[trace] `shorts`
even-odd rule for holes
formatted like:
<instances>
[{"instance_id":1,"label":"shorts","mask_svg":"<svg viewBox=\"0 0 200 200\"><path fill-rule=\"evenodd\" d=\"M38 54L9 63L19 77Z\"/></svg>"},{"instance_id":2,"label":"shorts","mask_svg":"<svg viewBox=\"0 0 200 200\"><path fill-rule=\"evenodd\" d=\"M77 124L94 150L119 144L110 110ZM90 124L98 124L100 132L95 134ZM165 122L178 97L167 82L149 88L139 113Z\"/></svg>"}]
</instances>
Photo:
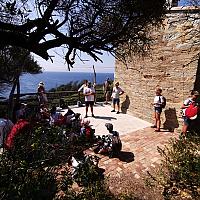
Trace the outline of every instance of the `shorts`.
<instances>
[{"instance_id":1,"label":"shorts","mask_svg":"<svg viewBox=\"0 0 200 200\"><path fill-rule=\"evenodd\" d=\"M160 107L155 107L155 112L161 114L162 110L162 108Z\"/></svg>"},{"instance_id":2,"label":"shorts","mask_svg":"<svg viewBox=\"0 0 200 200\"><path fill-rule=\"evenodd\" d=\"M188 126L190 125L191 121L188 117L184 116L183 115L184 124Z\"/></svg>"},{"instance_id":3,"label":"shorts","mask_svg":"<svg viewBox=\"0 0 200 200\"><path fill-rule=\"evenodd\" d=\"M115 104L119 105L120 101L120 99L118 98L113 98L113 104Z\"/></svg>"},{"instance_id":4,"label":"shorts","mask_svg":"<svg viewBox=\"0 0 200 200\"><path fill-rule=\"evenodd\" d=\"M92 106L94 105L94 101L86 101L85 103L86 107L89 107L89 105Z\"/></svg>"}]
</instances>

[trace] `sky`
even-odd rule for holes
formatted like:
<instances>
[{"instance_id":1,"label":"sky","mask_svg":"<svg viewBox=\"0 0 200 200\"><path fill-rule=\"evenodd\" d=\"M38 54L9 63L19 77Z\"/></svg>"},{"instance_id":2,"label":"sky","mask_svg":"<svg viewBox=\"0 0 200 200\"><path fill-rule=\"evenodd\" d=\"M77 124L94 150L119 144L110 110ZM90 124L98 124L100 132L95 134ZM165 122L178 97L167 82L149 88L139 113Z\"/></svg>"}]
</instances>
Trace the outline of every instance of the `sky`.
<instances>
[{"instance_id":1,"label":"sky","mask_svg":"<svg viewBox=\"0 0 200 200\"><path fill-rule=\"evenodd\" d=\"M105 52L104 51L103 56L100 56L100 57L103 62L103 63L99 61L97 62L96 62L89 56L85 54L82 54L82 59L87 60L83 62L79 59L74 60L76 61L73 68L69 71L76 72L93 72L93 67L92 67L94 64L96 72L101 73L114 73L115 60L114 57ZM60 50L50 50L49 54L52 56L53 64L50 59L47 61L36 55L34 55L35 60L37 60L40 65L43 69L45 71L57 71L64 72L68 71L68 67L63 58L56 54L60 54ZM179 3L180 7L181 6L185 5L187 0L180 0Z\"/></svg>"},{"instance_id":2,"label":"sky","mask_svg":"<svg viewBox=\"0 0 200 200\"><path fill-rule=\"evenodd\" d=\"M89 56L83 53L82 54L81 58L85 60L83 61L82 61L78 58L77 57L75 61L74 67L70 69L70 71L75 72L93 72L93 64L97 73L114 73L114 65L115 61L114 57L110 55L106 52L104 52L104 53L100 58L103 62L103 63L99 61L97 62L96 62ZM53 64L51 60L49 60L47 61L36 55L34 55L35 60L37 60L40 65L43 69L45 71L55 71L64 72L69 71L68 68L67 64L65 64L65 62L64 58L56 54L54 50L53 51L51 50L49 54L52 56Z\"/></svg>"}]
</instances>

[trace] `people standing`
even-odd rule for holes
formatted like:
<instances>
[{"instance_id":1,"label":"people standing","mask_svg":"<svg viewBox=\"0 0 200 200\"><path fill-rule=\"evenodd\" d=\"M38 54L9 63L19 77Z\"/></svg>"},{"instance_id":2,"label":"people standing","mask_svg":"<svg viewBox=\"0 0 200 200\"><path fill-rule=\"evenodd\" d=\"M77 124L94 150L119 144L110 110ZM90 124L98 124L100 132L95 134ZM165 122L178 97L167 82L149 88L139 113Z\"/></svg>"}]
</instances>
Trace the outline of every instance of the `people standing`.
<instances>
[{"instance_id":1,"label":"people standing","mask_svg":"<svg viewBox=\"0 0 200 200\"><path fill-rule=\"evenodd\" d=\"M88 82L88 83L87 87L84 87L83 93L85 97L86 113L85 117L86 119L88 117L87 113L88 115L88 108L90 105L92 117L94 117L93 109L95 98L95 90L92 86L91 82Z\"/></svg>"},{"instance_id":2,"label":"people standing","mask_svg":"<svg viewBox=\"0 0 200 200\"><path fill-rule=\"evenodd\" d=\"M153 106L154 104L154 125L150 127L155 128L155 132L160 132L160 128L161 124L160 115L161 115L164 102L164 97L162 95L162 89L159 87L157 87L155 91L156 95L154 99Z\"/></svg>"},{"instance_id":3,"label":"people standing","mask_svg":"<svg viewBox=\"0 0 200 200\"><path fill-rule=\"evenodd\" d=\"M119 82L117 82L116 81L115 86L112 91L112 97L111 95L113 104L113 110L110 112L115 112L116 110L116 104L117 106L117 110L116 114L119 114L120 112L120 96L124 94L124 92L119 86Z\"/></svg>"},{"instance_id":4,"label":"people standing","mask_svg":"<svg viewBox=\"0 0 200 200\"><path fill-rule=\"evenodd\" d=\"M43 81L42 83L41 81L38 85L38 90L37 88L38 96L38 97L40 105L43 104L45 104L46 105L48 101L47 98L45 89Z\"/></svg>"},{"instance_id":5,"label":"people standing","mask_svg":"<svg viewBox=\"0 0 200 200\"><path fill-rule=\"evenodd\" d=\"M199 92L197 91L192 91L191 93L191 97L186 99L181 107L183 116L183 121L184 119L182 130L181 136L185 137L189 126L191 123L192 119L190 119L190 118L186 116L186 110L191 104L195 104L193 105L197 106L196 103L197 100L199 96Z\"/></svg>"},{"instance_id":6,"label":"people standing","mask_svg":"<svg viewBox=\"0 0 200 200\"><path fill-rule=\"evenodd\" d=\"M111 86L111 82L109 78L107 78L103 85L104 96L106 101L105 100L105 104L108 104L108 102L110 99L110 94Z\"/></svg>"}]
</instances>

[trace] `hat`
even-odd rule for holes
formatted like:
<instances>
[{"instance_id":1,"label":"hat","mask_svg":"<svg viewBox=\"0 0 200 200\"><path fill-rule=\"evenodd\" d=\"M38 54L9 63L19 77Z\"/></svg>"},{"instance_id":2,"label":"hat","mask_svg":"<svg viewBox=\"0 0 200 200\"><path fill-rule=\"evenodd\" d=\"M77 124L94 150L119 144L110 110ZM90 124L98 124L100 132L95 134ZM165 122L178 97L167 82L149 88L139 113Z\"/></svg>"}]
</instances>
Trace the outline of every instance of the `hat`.
<instances>
[{"instance_id":1,"label":"hat","mask_svg":"<svg viewBox=\"0 0 200 200\"><path fill-rule=\"evenodd\" d=\"M193 95L198 96L199 96L199 92L197 91L193 91Z\"/></svg>"},{"instance_id":2,"label":"hat","mask_svg":"<svg viewBox=\"0 0 200 200\"><path fill-rule=\"evenodd\" d=\"M40 85L44 85L44 83L42 81L38 84Z\"/></svg>"}]
</instances>

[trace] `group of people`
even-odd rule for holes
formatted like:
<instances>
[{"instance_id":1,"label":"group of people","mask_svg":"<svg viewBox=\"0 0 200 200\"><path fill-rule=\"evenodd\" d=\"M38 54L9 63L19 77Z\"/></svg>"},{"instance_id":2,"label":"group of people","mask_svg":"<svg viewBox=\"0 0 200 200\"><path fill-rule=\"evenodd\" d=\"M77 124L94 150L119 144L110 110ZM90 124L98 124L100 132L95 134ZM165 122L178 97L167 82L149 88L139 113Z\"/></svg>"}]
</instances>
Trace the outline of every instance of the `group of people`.
<instances>
[{"instance_id":1,"label":"group of people","mask_svg":"<svg viewBox=\"0 0 200 200\"><path fill-rule=\"evenodd\" d=\"M118 115L120 112L120 96L124 94L124 92L120 86L119 88L119 82L116 82L114 87L111 90L111 82L109 78L107 78L107 79L103 85L104 94L105 98L105 104L108 104L108 102L112 97L113 109L111 112L116 112ZM89 117L88 116L88 109L90 106L91 112L91 116L94 117L94 111L93 107L94 105L96 92L95 91L95 87L92 83L87 80L85 80L83 85L78 89L78 92L83 91L83 95L85 96L85 101L86 111L85 118ZM112 95L111 93L112 90Z\"/></svg>"},{"instance_id":2,"label":"group of people","mask_svg":"<svg viewBox=\"0 0 200 200\"><path fill-rule=\"evenodd\" d=\"M187 132L188 128L191 124L192 120L196 119L198 114L198 110L199 112L200 110L199 106L197 102L199 95L200 95L198 91L193 91L195 90L191 91L191 96L184 101L182 106L181 107L183 120L183 124L182 128L181 137L186 137ZM154 124L151 128L155 128L155 132L160 132L161 120L160 118L162 111L166 104L166 100L164 96L162 96L162 88L158 87L157 87L155 91L156 94L154 100L153 104L154 108L154 120L155 118ZM189 116L187 114L187 110L189 113L189 107L191 107L191 112L193 112L193 115Z\"/></svg>"},{"instance_id":3,"label":"group of people","mask_svg":"<svg viewBox=\"0 0 200 200\"><path fill-rule=\"evenodd\" d=\"M107 78L103 85L103 88L105 100L105 104L109 104L108 103L112 98L113 110L110 112L116 112L116 114L120 114L120 96L124 94L123 88L119 87L119 82L116 82L112 88L112 81L108 78ZM154 113L154 124L151 128L155 128L155 132L160 132L161 123L161 119L160 119L163 108L165 108L166 104L166 100L164 96L162 94L162 88L160 87L156 87L155 94L154 103L153 101ZM79 88L78 92L83 91L83 95L85 96L85 108L86 106L85 118L89 117L88 116L88 112L89 106L91 111L91 116L94 117L94 106L96 95L95 88L96 84L93 84L87 80L85 80L83 85ZM198 107L197 102L197 100L199 96L199 92L197 91L192 91L191 93L191 97L190 97L184 101L183 105L181 106L183 119L183 124L181 136L186 136L187 131L193 119L188 117L187 117L185 113L187 108L190 107L191 104L195 104L196 107ZM40 81L38 89L39 100L42 104L46 104L47 100L44 87L44 83Z\"/></svg>"}]
</instances>

